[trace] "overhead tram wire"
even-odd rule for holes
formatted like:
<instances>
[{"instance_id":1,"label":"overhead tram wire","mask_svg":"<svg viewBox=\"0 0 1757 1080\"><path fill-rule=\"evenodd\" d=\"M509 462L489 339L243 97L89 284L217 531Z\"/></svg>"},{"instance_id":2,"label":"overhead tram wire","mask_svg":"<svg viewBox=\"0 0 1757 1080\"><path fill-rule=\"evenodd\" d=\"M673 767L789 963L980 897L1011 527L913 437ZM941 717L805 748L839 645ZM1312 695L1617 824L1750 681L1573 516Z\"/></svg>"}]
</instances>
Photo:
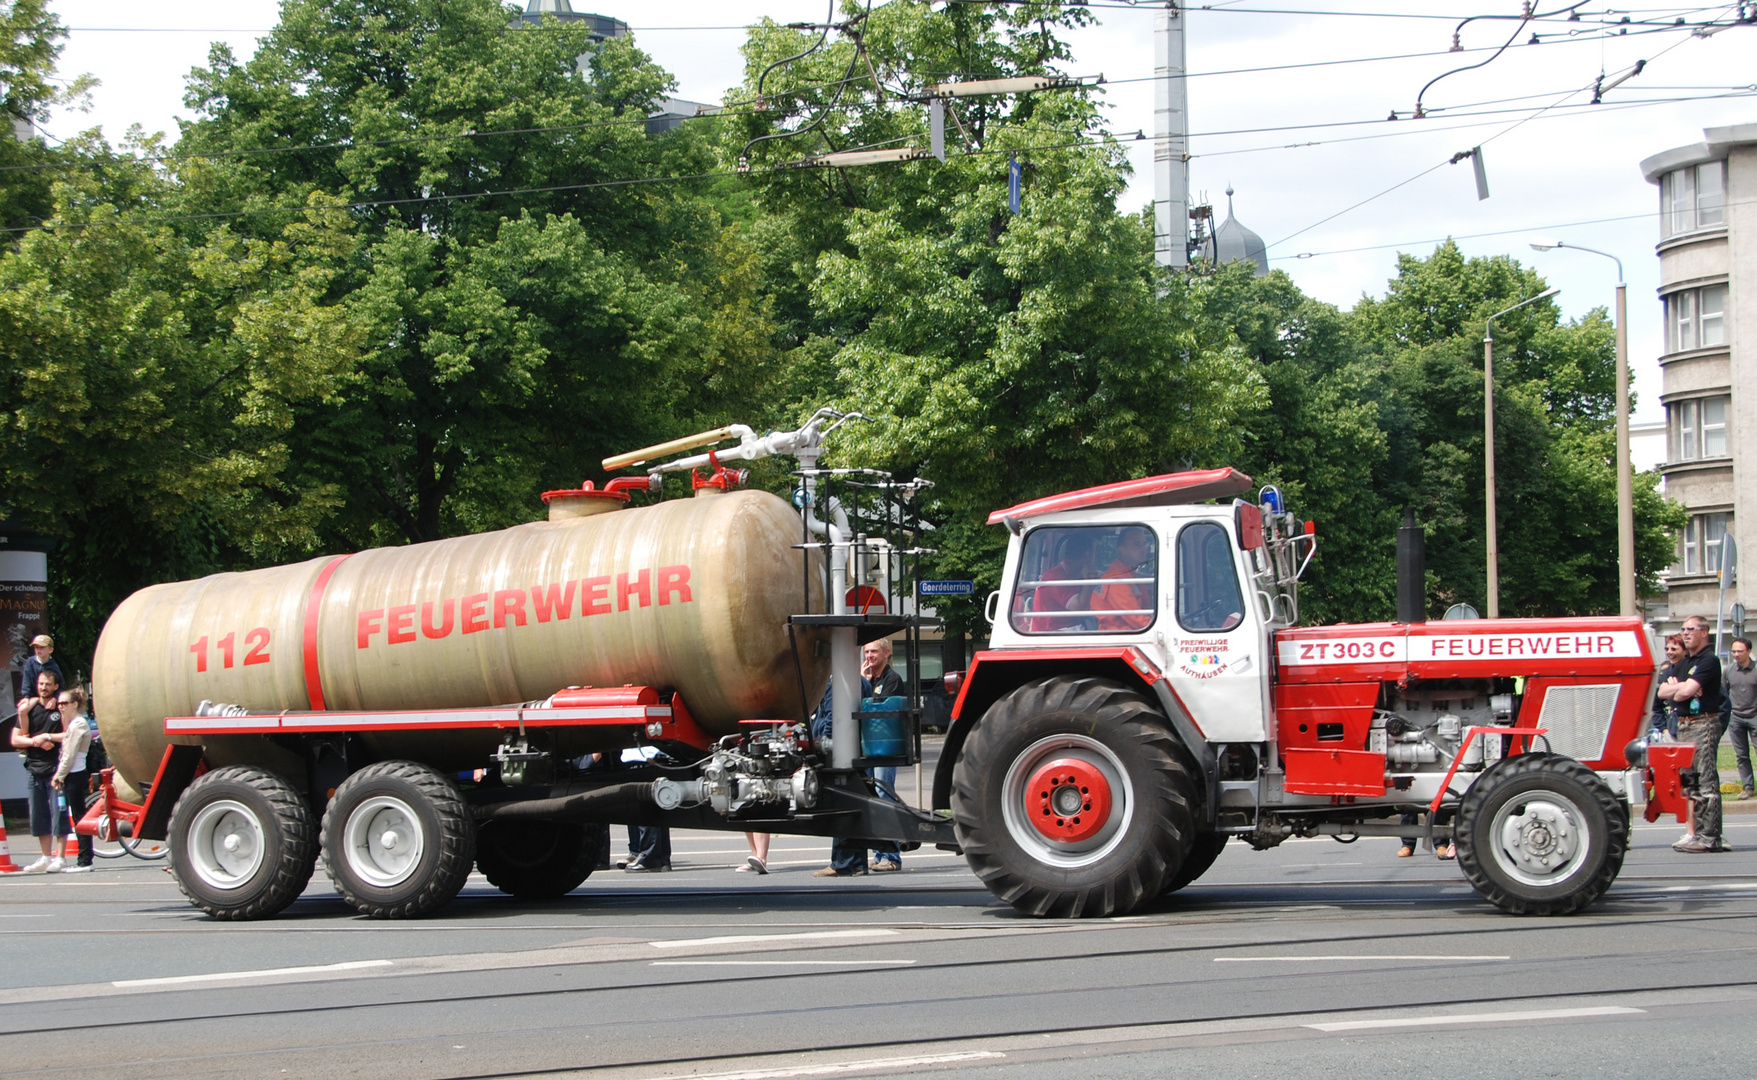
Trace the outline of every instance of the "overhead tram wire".
<instances>
[{"instance_id":1,"label":"overhead tram wire","mask_svg":"<svg viewBox=\"0 0 1757 1080\"><path fill-rule=\"evenodd\" d=\"M1657 212L1651 211L1578 221L1537 225L1467 234L1455 234L1418 240L1379 244L1270 257L1269 261L1293 261L1364 252L1416 247L1453 240L1479 239L1507 235L1533 235L1555 230L1654 218ZM1731 200L1726 205L1757 206L1757 200Z\"/></svg>"},{"instance_id":2,"label":"overhead tram wire","mask_svg":"<svg viewBox=\"0 0 1757 1080\"><path fill-rule=\"evenodd\" d=\"M1358 142L1469 130L1497 125L1501 121L1481 121L1472 123L1437 126L1405 126L1399 130L1374 134L1308 141L1303 143L1283 144L1214 151L1189 155L1191 159L1216 157L1336 145ZM1539 119L1566 119L1581 118L1601 112L1607 113L1681 102L1723 100L1757 96L1757 83L1746 87L1728 88L1737 92L1681 98L1650 99L1598 105L1593 113L1547 113Z\"/></svg>"},{"instance_id":3,"label":"overhead tram wire","mask_svg":"<svg viewBox=\"0 0 1757 1080\"><path fill-rule=\"evenodd\" d=\"M1413 176L1266 246L1265 251L1325 224L1429 174L1444 165L1456 164L1462 157L1455 153L1449 160L1441 162ZM1488 137L1478 144L1476 150L1506 135L1543 114L1560 107L1567 98L1597 87L1596 81L1592 86L1569 92L1550 105L1537 109L1529 115ZM1649 61L1656 60L1690 40L1692 37L1685 37L1662 50ZM1601 107L1595 103L1586 107ZM1472 114L1453 114L1463 116Z\"/></svg>"},{"instance_id":4,"label":"overhead tram wire","mask_svg":"<svg viewBox=\"0 0 1757 1080\"><path fill-rule=\"evenodd\" d=\"M0 166L0 173L13 171L58 170L115 167L132 163L164 165L187 161L222 160L285 153L335 151L515 135L570 132L647 124L647 116L569 125L554 125L508 129L469 130L452 133L344 143L316 143L101 161L83 161ZM1197 132L1189 137L1213 138L1223 136L1395 124L1403 130L1375 135L1196 154L1191 157L1211 157L1463 129L1489 124L1430 126L1412 123L1408 117L1394 120L1379 118L1331 121ZM1757 84L1725 88L1730 92L1620 101L1609 103L1552 106L1545 111L1583 109L1606 112L1629 107L1743 98L1757 92ZM1473 112L1459 111L1521 98L1513 98L1448 106L1431 114L1448 120L1526 112L1521 108L1493 109ZM718 112L680 118L682 122L742 116L755 111L753 102L742 102L724 107ZM867 81L871 77L860 75L847 79L795 88L785 94ZM1721 89L1706 87L1684 87L1680 89Z\"/></svg>"}]
</instances>

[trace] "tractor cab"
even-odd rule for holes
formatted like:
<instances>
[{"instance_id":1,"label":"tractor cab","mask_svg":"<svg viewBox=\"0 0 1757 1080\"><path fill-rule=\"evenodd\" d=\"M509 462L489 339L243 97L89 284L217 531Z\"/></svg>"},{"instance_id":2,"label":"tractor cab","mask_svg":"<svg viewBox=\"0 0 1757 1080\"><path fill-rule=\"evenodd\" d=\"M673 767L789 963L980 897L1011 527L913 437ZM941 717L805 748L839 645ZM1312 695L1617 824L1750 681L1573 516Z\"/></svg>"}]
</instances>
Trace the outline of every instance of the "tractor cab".
<instances>
[{"instance_id":1,"label":"tractor cab","mask_svg":"<svg viewBox=\"0 0 1757 1080\"><path fill-rule=\"evenodd\" d=\"M1297 621L1296 573L1311 547L1303 527L1297 535L1307 550L1296 552L1276 494L1270 488L1266 502L1204 502L1244 493L1251 479L1231 468L1150 478L1059 495L998 512L990 518L1013 532L1002 587L991 601L993 628L990 649L1019 655L1101 650L1132 654L1157 669L1206 742L1263 742L1267 736L1271 633Z\"/></svg>"}]
</instances>

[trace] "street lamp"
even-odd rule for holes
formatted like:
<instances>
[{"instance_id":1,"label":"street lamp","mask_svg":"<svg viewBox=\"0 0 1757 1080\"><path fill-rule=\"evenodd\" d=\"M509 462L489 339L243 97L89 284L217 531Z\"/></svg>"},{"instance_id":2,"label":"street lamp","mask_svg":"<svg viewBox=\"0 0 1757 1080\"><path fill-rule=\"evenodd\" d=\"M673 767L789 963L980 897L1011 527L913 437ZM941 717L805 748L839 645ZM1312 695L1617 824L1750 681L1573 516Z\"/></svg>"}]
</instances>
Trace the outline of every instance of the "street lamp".
<instances>
[{"instance_id":1,"label":"street lamp","mask_svg":"<svg viewBox=\"0 0 1757 1080\"><path fill-rule=\"evenodd\" d=\"M1493 348L1492 325L1495 320L1538 301L1557 295L1561 288L1555 287L1490 316L1485 325L1484 355L1485 395L1485 483L1487 590L1487 618L1499 618L1499 583L1495 468L1493 386Z\"/></svg>"},{"instance_id":2,"label":"street lamp","mask_svg":"<svg viewBox=\"0 0 1757 1080\"><path fill-rule=\"evenodd\" d=\"M1629 424L1629 374L1627 349L1626 302L1626 283L1620 258L1609 253L1553 239L1536 239L1529 244L1533 250L1542 251L1563 248L1587 252L1612 259L1617 269L1615 321L1616 387L1616 444L1619 598L1620 615L1636 616L1635 554Z\"/></svg>"}]
</instances>

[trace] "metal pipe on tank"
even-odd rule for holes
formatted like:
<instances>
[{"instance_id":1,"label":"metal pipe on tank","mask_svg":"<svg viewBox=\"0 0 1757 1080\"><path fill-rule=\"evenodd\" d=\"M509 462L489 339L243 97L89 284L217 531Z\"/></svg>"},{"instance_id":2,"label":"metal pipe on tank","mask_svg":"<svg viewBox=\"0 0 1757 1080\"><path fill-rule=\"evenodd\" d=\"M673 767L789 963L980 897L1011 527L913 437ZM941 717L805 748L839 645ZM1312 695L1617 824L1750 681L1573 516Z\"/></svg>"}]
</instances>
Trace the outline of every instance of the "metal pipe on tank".
<instances>
[{"instance_id":1,"label":"metal pipe on tank","mask_svg":"<svg viewBox=\"0 0 1757 1080\"><path fill-rule=\"evenodd\" d=\"M832 627L829 634L831 669L831 719L832 765L836 768L852 768L858 741L858 728L852 714L859 699L860 683L860 650L855 627ZM846 514L836 500L830 499L827 508L832 521L822 522L815 514L815 477L811 474L816 468L820 452L817 446L799 448L795 455L805 473L803 509L807 526L814 534L825 537L830 550L831 586L828 609L835 615L848 615L849 562L851 531Z\"/></svg>"}]
</instances>

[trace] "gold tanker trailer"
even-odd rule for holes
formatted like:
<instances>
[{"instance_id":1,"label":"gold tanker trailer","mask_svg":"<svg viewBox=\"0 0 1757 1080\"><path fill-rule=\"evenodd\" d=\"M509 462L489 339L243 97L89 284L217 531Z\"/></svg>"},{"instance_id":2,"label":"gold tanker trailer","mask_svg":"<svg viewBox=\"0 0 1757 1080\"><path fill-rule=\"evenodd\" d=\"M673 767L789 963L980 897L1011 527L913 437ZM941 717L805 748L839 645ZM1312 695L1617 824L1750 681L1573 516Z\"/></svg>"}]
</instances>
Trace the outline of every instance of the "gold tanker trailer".
<instances>
[{"instance_id":1,"label":"gold tanker trailer","mask_svg":"<svg viewBox=\"0 0 1757 1080\"><path fill-rule=\"evenodd\" d=\"M475 864L502 890L524 897L560 896L578 886L600 862L604 822L661 823L741 829L774 817L767 829L950 841L944 822L877 797L856 770L859 643L902 630L915 641L910 617L847 610L848 589L900 581L903 521L899 503L917 487L861 472L861 491L899 509L868 530L849 523L863 495L829 496L830 472L814 468L822 438L842 417L826 409L797 431L759 435L736 426L606 461L607 468L738 437L739 446L655 467L649 476L545 494L550 519L485 534L148 587L125 599L105 625L95 656L94 688L115 773L81 829L169 840L174 874L193 903L219 918L267 917L300 895L321 856L339 892L364 912L383 917L423 915L452 899ZM737 490L745 474L722 463L790 453L805 465L799 510L768 492ZM831 676L832 657L840 670L833 713L840 772L821 793L807 723ZM659 767L605 768L626 748L646 745L699 768L706 782L681 786ZM658 493L663 472L688 470L695 496L629 506L632 492ZM918 739L892 752L887 762L914 762Z\"/></svg>"}]
</instances>

